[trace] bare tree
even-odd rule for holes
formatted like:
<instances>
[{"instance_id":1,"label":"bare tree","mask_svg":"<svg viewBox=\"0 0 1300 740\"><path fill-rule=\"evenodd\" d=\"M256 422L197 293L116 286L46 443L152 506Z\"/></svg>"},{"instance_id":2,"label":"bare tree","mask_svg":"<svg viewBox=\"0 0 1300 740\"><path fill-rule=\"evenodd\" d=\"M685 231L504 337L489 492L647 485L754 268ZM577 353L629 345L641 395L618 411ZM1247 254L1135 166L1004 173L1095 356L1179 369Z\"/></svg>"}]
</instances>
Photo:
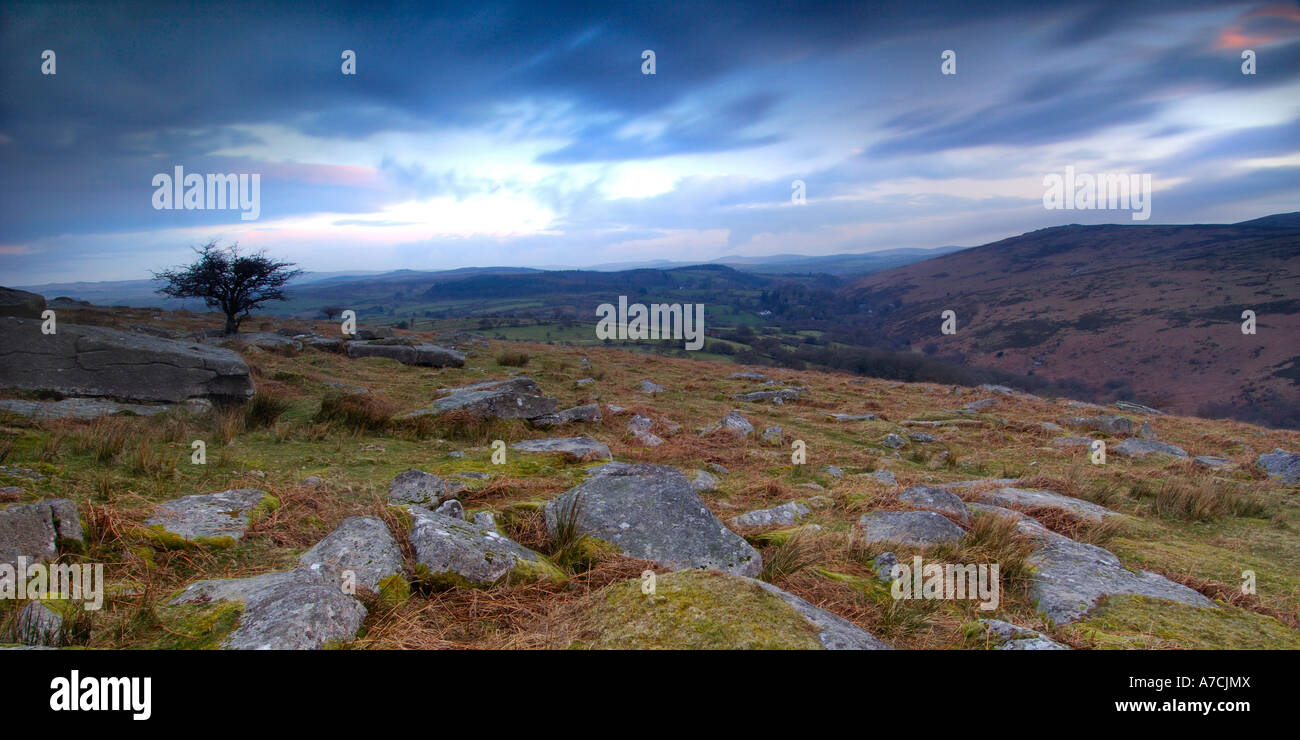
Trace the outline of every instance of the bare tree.
<instances>
[{"instance_id":1,"label":"bare tree","mask_svg":"<svg viewBox=\"0 0 1300 740\"><path fill-rule=\"evenodd\" d=\"M238 333L240 323L250 315L251 310L270 300L287 300L282 288L302 271L293 269L294 264L269 258L262 252L246 255L240 254L237 243L222 249L214 241L194 250L200 257L191 265L153 273L153 279L167 282L155 292L175 298L203 298L208 307L219 309L226 317L226 334Z\"/></svg>"}]
</instances>

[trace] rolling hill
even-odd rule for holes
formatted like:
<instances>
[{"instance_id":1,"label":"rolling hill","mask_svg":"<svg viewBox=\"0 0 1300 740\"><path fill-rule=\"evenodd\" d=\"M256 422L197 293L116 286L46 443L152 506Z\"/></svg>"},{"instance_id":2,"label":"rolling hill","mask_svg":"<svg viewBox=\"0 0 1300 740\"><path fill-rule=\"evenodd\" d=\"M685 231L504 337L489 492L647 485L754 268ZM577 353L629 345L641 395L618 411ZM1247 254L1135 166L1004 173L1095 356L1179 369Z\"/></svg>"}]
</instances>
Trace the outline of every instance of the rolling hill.
<instances>
[{"instance_id":1,"label":"rolling hill","mask_svg":"<svg viewBox=\"0 0 1300 740\"><path fill-rule=\"evenodd\" d=\"M1073 378L1120 399L1125 397L1183 413L1228 415L1292 427L1300 423L1300 214L1283 214L1238 224L1170 226L1120 225L1053 227L868 276L839 292L842 298L870 314L867 324L874 330L937 355L960 355L967 364L1056 379ZM941 313L949 309L957 314L956 334L941 334ZM1255 334L1243 334L1243 315L1248 310L1256 315Z\"/></svg>"}]
</instances>

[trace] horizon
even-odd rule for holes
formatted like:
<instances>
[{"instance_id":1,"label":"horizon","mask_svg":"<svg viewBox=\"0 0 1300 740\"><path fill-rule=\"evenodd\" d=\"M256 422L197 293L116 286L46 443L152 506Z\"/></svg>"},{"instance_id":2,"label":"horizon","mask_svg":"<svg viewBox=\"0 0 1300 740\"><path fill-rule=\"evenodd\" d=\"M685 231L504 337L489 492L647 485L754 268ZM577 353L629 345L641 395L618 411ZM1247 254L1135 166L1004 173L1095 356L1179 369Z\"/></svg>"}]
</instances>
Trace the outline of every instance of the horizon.
<instances>
[{"instance_id":1,"label":"horizon","mask_svg":"<svg viewBox=\"0 0 1300 740\"><path fill-rule=\"evenodd\" d=\"M1233 223L1295 209L1300 184L1300 8L1274 3L1146 3L1118 18L1097 2L1062 8L1003 2L991 8L917 9L898 4L854 8L849 18L823 7L788 10L743 6L708 11L736 19L704 28L691 22L703 9L491 5L413 19L399 9L358 18L348 9L325 8L308 17L293 9L234 4L215 11L154 10L147 19L131 18L133 6L6 6L0 36L14 52L0 60L0 189L0 269L17 285L128 280L185 261L191 248L211 240L268 252L315 272L446 270L480 265L545 268L666 260L696 263L780 254L820 256L991 242L1054 225L1128 222L1124 212L1076 209L1065 218L1044 207L1044 178L1072 171L1150 176L1149 224ZM256 209L186 210L159 208L157 177L174 173L255 175ZM1255 74L1243 74L1241 53L1257 54ZM41 74L45 50L56 52L54 74ZM151 54L132 52L139 38L151 39ZM948 51L955 51L953 75L941 72ZM653 75L646 73L644 50L655 51Z\"/></svg>"}]
</instances>

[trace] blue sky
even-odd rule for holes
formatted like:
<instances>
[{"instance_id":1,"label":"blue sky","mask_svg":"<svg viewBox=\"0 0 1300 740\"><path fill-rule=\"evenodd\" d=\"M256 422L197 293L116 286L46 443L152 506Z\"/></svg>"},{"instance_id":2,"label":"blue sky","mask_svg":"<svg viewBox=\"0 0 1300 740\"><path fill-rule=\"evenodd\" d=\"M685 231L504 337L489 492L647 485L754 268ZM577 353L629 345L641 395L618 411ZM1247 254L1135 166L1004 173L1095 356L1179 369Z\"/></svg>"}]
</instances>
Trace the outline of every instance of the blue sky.
<instances>
[{"instance_id":1,"label":"blue sky","mask_svg":"<svg viewBox=\"0 0 1300 740\"><path fill-rule=\"evenodd\" d=\"M344 7L222 3L198 9L129 4L0 4L0 282L6 284L133 279L189 259L191 247L213 239L271 252L311 270L433 269L490 265L549 266L786 253L818 254L979 243L1062 223L1132 223L1125 212L1044 210L1044 176L1065 171L1150 173L1153 183L1151 223L1229 222L1300 209L1300 4L1171 2L798 4L540 3L396 4L377 14ZM238 211L154 210L152 177L178 165L197 173L260 173L260 218L242 222ZM1256 52L1257 75L1241 74L1241 50ZM357 52L357 75L341 74L343 49ZM941 53L956 51L957 75L940 74ZM56 51L56 75L40 74L45 49ZM642 75L642 50L656 53L656 75ZM793 180L806 182L806 204L791 203Z\"/></svg>"}]
</instances>

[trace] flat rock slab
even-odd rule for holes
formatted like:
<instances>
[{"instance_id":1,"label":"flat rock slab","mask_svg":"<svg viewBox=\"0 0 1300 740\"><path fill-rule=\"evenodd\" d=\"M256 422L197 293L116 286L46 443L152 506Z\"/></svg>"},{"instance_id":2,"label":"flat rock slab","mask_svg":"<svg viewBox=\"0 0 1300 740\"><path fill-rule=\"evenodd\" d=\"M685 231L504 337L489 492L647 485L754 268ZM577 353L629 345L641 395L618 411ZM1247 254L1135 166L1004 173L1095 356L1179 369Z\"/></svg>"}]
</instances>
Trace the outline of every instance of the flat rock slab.
<instances>
[{"instance_id":1,"label":"flat rock slab","mask_svg":"<svg viewBox=\"0 0 1300 740\"><path fill-rule=\"evenodd\" d=\"M1127 417L1116 415L1102 415L1091 417L1067 417L1061 420L1061 423L1068 427L1086 429L1118 435L1131 433L1133 429L1133 421Z\"/></svg>"},{"instance_id":2,"label":"flat rock slab","mask_svg":"<svg viewBox=\"0 0 1300 740\"><path fill-rule=\"evenodd\" d=\"M124 412L138 416L150 416L170 410L174 407L170 405L154 405L121 403L99 398L70 398L57 401L24 400L14 399L0 399L0 409L36 419L69 418L92 418Z\"/></svg>"},{"instance_id":3,"label":"flat rock slab","mask_svg":"<svg viewBox=\"0 0 1300 740\"><path fill-rule=\"evenodd\" d=\"M0 505L0 562L16 567L20 556L29 564L54 560L58 555L58 539L80 542L84 542L84 534L76 506L70 499L54 499L35 503Z\"/></svg>"},{"instance_id":4,"label":"flat rock slab","mask_svg":"<svg viewBox=\"0 0 1300 740\"><path fill-rule=\"evenodd\" d=\"M243 602L244 608L238 627L223 640L222 648L242 650L295 650L318 649L330 641L346 642L355 639L367 613L363 605L332 582L307 568L298 568L291 571L270 573L248 578L207 580L190 584L171 604L200 604L212 601Z\"/></svg>"},{"instance_id":5,"label":"flat rock slab","mask_svg":"<svg viewBox=\"0 0 1300 740\"><path fill-rule=\"evenodd\" d=\"M1119 456L1139 459L1154 455L1163 455L1178 458L1189 458L1188 452L1174 445L1161 441L1139 438L1129 438L1110 448L1110 451Z\"/></svg>"},{"instance_id":6,"label":"flat rock slab","mask_svg":"<svg viewBox=\"0 0 1300 740\"><path fill-rule=\"evenodd\" d=\"M955 542L961 539L965 533L961 527L943 515L932 511L877 511L865 515L858 521L858 526L863 528L866 543L889 542L924 547L937 544Z\"/></svg>"},{"instance_id":7,"label":"flat rock slab","mask_svg":"<svg viewBox=\"0 0 1300 740\"><path fill-rule=\"evenodd\" d=\"M400 343L386 343L382 339L373 341L351 341L346 343L345 351L350 358L378 357L389 358L407 365L431 367L463 367L465 363L465 355L457 351L439 346L425 343L410 344Z\"/></svg>"},{"instance_id":8,"label":"flat rock slab","mask_svg":"<svg viewBox=\"0 0 1300 740\"><path fill-rule=\"evenodd\" d=\"M936 487L919 485L907 488L898 494L898 499L917 508L933 510L959 520L966 520L968 514L965 502L959 497L945 489Z\"/></svg>"},{"instance_id":9,"label":"flat rock slab","mask_svg":"<svg viewBox=\"0 0 1300 740\"><path fill-rule=\"evenodd\" d=\"M250 512L268 496L265 492L255 489L233 489L215 493L186 496L165 502L157 507L154 515L144 521L145 527L160 527L166 531L188 540L197 540L201 538L229 538L236 541L241 540L250 524Z\"/></svg>"},{"instance_id":10,"label":"flat rock slab","mask_svg":"<svg viewBox=\"0 0 1300 740\"><path fill-rule=\"evenodd\" d=\"M436 504L445 496L455 493L449 483L438 476L419 470L411 469L396 476L388 485L388 501L394 504Z\"/></svg>"},{"instance_id":11,"label":"flat rock slab","mask_svg":"<svg viewBox=\"0 0 1300 740\"><path fill-rule=\"evenodd\" d=\"M326 575L335 583L353 583L356 587L376 591L380 580L402 572L403 558L399 545L382 519L372 516L359 516L345 519L336 530L327 536L300 557L299 565Z\"/></svg>"},{"instance_id":12,"label":"flat rock slab","mask_svg":"<svg viewBox=\"0 0 1300 740\"><path fill-rule=\"evenodd\" d=\"M421 507L411 507L413 522L408 538L415 551L417 562L427 570L427 577L433 578L436 585L446 587L466 586L487 587L501 580L513 582L563 578L563 573L540 554L520 545L487 526L430 511Z\"/></svg>"},{"instance_id":13,"label":"flat rock slab","mask_svg":"<svg viewBox=\"0 0 1300 740\"><path fill-rule=\"evenodd\" d=\"M1196 456L1192 459L1195 465L1211 469L1221 469L1235 466L1235 463L1226 458L1211 456Z\"/></svg>"},{"instance_id":14,"label":"flat rock slab","mask_svg":"<svg viewBox=\"0 0 1300 740\"><path fill-rule=\"evenodd\" d=\"M979 501L986 504L1008 508L1033 508L1042 507L1062 510L1098 523L1107 517L1115 517L1124 515L1089 501L1042 490L1033 490L1007 487L979 495Z\"/></svg>"},{"instance_id":15,"label":"flat rock slab","mask_svg":"<svg viewBox=\"0 0 1300 740\"><path fill-rule=\"evenodd\" d=\"M725 527L706 506L685 475L675 468L657 465L610 463L594 470L587 480L548 503L544 510L548 532L555 533L560 520L572 510L577 498L576 523L579 532L613 543L627 556L656 561L670 568L707 568L738 575L755 576L761 571L761 555L741 537Z\"/></svg>"},{"instance_id":16,"label":"flat rock slab","mask_svg":"<svg viewBox=\"0 0 1300 740\"><path fill-rule=\"evenodd\" d=\"M828 413L827 415L832 421L842 422L868 420L875 420L877 416L871 413L862 414Z\"/></svg>"},{"instance_id":17,"label":"flat rock slab","mask_svg":"<svg viewBox=\"0 0 1300 740\"><path fill-rule=\"evenodd\" d=\"M602 413L599 404L595 403L574 407L531 419L528 423L537 428L548 428L573 423L596 423L602 421Z\"/></svg>"},{"instance_id":18,"label":"flat rock slab","mask_svg":"<svg viewBox=\"0 0 1300 740\"><path fill-rule=\"evenodd\" d=\"M799 400L801 395L799 390L793 389L781 389L777 390L763 390L737 394L734 397L738 400L749 402L778 401L782 402Z\"/></svg>"},{"instance_id":19,"label":"flat rock slab","mask_svg":"<svg viewBox=\"0 0 1300 740\"><path fill-rule=\"evenodd\" d=\"M41 335L39 320L0 316L0 375L7 387L29 390L51 390L71 396L106 397L119 400L174 403L197 397L246 401L255 390L246 363L232 350L101 327L59 323L57 334Z\"/></svg>"},{"instance_id":20,"label":"flat rock slab","mask_svg":"<svg viewBox=\"0 0 1300 740\"><path fill-rule=\"evenodd\" d=\"M554 413L558 404L557 399L543 396L541 389L534 380L525 375L505 380L489 381L472 385L444 390L445 395L435 401L430 408L417 411L411 415L430 413L438 414L453 410L463 410L475 416L486 418L517 418L530 419Z\"/></svg>"},{"instance_id":21,"label":"flat rock slab","mask_svg":"<svg viewBox=\"0 0 1300 740\"><path fill-rule=\"evenodd\" d=\"M766 509L751 511L727 520L732 527L752 527L778 525L792 525L812 511L809 507L797 501L793 501Z\"/></svg>"},{"instance_id":22,"label":"flat rock slab","mask_svg":"<svg viewBox=\"0 0 1300 740\"><path fill-rule=\"evenodd\" d=\"M979 624L984 628L987 640L998 650L1069 650L1070 648L1049 638L1038 631L1020 627L1004 621L993 619L980 619Z\"/></svg>"},{"instance_id":23,"label":"flat rock slab","mask_svg":"<svg viewBox=\"0 0 1300 740\"><path fill-rule=\"evenodd\" d=\"M1022 523L1022 530L1030 534L1036 549L1028 560L1036 569L1030 588L1030 596L1039 611L1047 618L1058 624L1072 622L1084 616L1102 596L1119 594L1134 594L1171 600L1202 607L1215 607L1212 601L1196 591L1150 571L1129 571L1114 554L1100 547L1078 542L1040 527L1036 529Z\"/></svg>"},{"instance_id":24,"label":"flat rock slab","mask_svg":"<svg viewBox=\"0 0 1300 740\"><path fill-rule=\"evenodd\" d=\"M1261 454L1257 459L1257 465L1267 472L1269 476L1278 479L1278 482L1288 485L1300 485L1300 454L1288 452L1276 447L1272 453Z\"/></svg>"},{"instance_id":25,"label":"flat rock slab","mask_svg":"<svg viewBox=\"0 0 1300 740\"><path fill-rule=\"evenodd\" d=\"M752 580L766 591L780 598L817 628L819 641L826 650L893 650L891 646L854 624L845 619L813 605L800 597L785 591L771 584L756 579Z\"/></svg>"},{"instance_id":26,"label":"flat rock slab","mask_svg":"<svg viewBox=\"0 0 1300 740\"><path fill-rule=\"evenodd\" d=\"M560 454L568 458L579 461L612 460L612 455L607 445L587 437L569 437L567 438L552 438L522 441L511 445L511 448L523 452Z\"/></svg>"}]
</instances>

